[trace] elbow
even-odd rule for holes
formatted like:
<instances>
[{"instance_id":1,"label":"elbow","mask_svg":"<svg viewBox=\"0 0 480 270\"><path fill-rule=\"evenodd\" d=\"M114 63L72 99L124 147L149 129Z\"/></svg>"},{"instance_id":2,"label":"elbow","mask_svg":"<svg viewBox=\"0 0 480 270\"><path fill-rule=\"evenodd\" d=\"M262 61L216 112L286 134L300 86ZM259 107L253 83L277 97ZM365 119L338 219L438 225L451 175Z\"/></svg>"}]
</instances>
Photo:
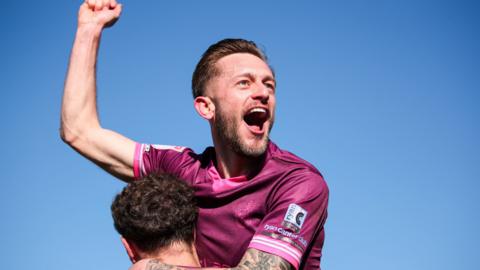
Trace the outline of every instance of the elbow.
<instances>
[{"instance_id":1,"label":"elbow","mask_svg":"<svg viewBox=\"0 0 480 270\"><path fill-rule=\"evenodd\" d=\"M72 144L74 140L73 136L72 136L66 132L65 131L63 128L60 128L60 132L59 130L61 140L65 143L69 145L71 145Z\"/></svg>"},{"instance_id":2,"label":"elbow","mask_svg":"<svg viewBox=\"0 0 480 270\"><path fill-rule=\"evenodd\" d=\"M62 123L60 127L59 132L60 137L63 142L70 146L73 146L75 142L78 138L78 135L77 135L69 129L67 128L65 124Z\"/></svg>"},{"instance_id":3,"label":"elbow","mask_svg":"<svg viewBox=\"0 0 480 270\"><path fill-rule=\"evenodd\" d=\"M79 141L85 140L85 138L94 128L99 127L99 125L95 125L83 120L83 117L67 117L62 114L61 118L60 125L59 133L61 140L70 146L75 148L76 144L80 143Z\"/></svg>"}]
</instances>

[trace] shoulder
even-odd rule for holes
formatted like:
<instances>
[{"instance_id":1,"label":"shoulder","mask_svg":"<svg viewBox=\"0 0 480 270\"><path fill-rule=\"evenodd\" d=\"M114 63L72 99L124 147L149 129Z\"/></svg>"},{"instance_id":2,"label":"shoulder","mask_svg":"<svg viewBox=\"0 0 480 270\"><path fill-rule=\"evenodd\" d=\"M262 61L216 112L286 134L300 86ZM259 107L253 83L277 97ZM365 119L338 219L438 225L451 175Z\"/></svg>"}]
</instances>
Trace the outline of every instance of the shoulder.
<instances>
[{"instance_id":1,"label":"shoulder","mask_svg":"<svg viewBox=\"0 0 480 270\"><path fill-rule=\"evenodd\" d=\"M324 186L326 189L326 183L323 176L319 170L313 165L307 161L290 152L286 150L281 149L276 145L272 142L270 142L269 145L268 153L270 161L274 164L271 165L280 168L285 174L285 178L289 181L301 182L303 183L308 182L312 182L312 184Z\"/></svg>"},{"instance_id":2,"label":"shoulder","mask_svg":"<svg viewBox=\"0 0 480 270\"><path fill-rule=\"evenodd\" d=\"M134 160L134 174L137 179L152 173L171 173L177 175L187 176L182 174L187 170L189 172L196 169L205 168L209 163L210 154L211 150L208 147L203 153L199 154L195 153L191 148L179 146L152 144L145 144L137 143Z\"/></svg>"},{"instance_id":3,"label":"shoulder","mask_svg":"<svg viewBox=\"0 0 480 270\"><path fill-rule=\"evenodd\" d=\"M289 198L295 200L306 200L321 201L328 200L329 194L329 189L327 183L319 172L315 170L312 170L308 167L300 167L288 173L278 181L275 190L275 197L282 198Z\"/></svg>"},{"instance_id":4,"label":"shoulder","mask_svg":"<svg viewBox=\"0 0 480 270\"><path fill-rule=\"evenodd\" d=\"M312 164L307 161L288 151L280 148L274 143L270 141L269 144L268 153L271 159L272 159L278 162L282 162L286 164L295 165L301 168L303 167L317 173L321 175L319 171Z\"/></svg>"},{"instance_id":5,"label":"shoulder","mask_svg":"<svg viewBox=\"0 0 480 270\"><path fill-rule=\"evenodd\" d=\"M154 156L162 157L181 158L179 157L189 158L195 160L203 160L210 159L212 155L212 151L214 155L213 147L207 147L202 153L198 154L192 149L188 147L182 146L169 145L153 144L142 144L138 143L137 146L138 151L141 153Z\"/></svg>"}]
</instances>

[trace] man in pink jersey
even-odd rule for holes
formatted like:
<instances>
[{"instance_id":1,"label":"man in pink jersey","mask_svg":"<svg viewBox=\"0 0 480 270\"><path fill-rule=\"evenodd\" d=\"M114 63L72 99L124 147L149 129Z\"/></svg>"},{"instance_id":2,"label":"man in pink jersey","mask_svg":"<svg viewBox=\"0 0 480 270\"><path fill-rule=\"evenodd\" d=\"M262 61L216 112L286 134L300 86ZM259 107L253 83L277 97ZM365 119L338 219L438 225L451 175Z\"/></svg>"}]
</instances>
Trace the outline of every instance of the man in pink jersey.
<instances>
[{"instance_id":1,"label":"man in pink jersey","mask_svg":"<svg viewBox=\"0 0 480 270\"><path fill-rule=\"evenodd\" d=\"M61 136L74 149L112 174L127 181L140 178L151 173L170 173L185 180L194 187L199 206L196 245L202 266L231 267L246 269L319 269L324 237L324 225L327 215L328 189L321 175L311 164L276 146L268 137L274 121L275 103L275 77L264 54L253 42L240 39L225 39L213 45L204 53L193 74L192 83L195 110L209 122L214 146L199 154L186 147L154 145L137 143L119 134L101 127L99 123L96 108L95 67L100 36L103 29L114 22L120 16L121 6L112 0L97 1L91 0L80 6L77 32L74 43L63 97ZM149 269L164 269L165 265L152 261L140 261Z\"/></svg>"}]
</instances>

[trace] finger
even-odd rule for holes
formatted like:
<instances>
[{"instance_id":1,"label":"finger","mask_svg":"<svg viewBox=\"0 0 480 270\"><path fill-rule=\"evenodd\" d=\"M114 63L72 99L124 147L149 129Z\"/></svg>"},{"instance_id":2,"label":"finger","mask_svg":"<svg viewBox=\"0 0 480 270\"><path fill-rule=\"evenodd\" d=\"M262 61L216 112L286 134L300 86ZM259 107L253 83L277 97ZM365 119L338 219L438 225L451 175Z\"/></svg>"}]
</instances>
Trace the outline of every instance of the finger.
<instances>
[{"instance_id":1,"label":"finger","mask_svg":"<svg viewBox=\"0 0 480 270\"><path fill-rule=\"evenodd\" d=\"M111 9L110 4L110 0L103 0L103 5L102 9L104 10L108 10Z\"/></svg>"},{"instance_id":2,"label":"finger","mask_svg":"<svg viewBox=\"0 0 480 270\"><path fill-rule=\"evenodd\" d=\"M116 0L110 0L110 7L111 9L115 9L117 5L117 4Z\"/></svg>"},{"instance_id":3,"label":"finger","mask_svg":"<svg viewBox=\"0 0 480 270\"><path fill-rule=\"evenodd\" d=\"M120 4L117 4L114 10L117 18L120 16L122 10L122 6L124 5Z\"/></svg>"},{"instance_id":4,"label":"finger","mask_svg":"<svg viewBox=\"0 0 480 270\"><path fill-rule=\"evenodd\" d=\"M95 8L95 2L97 1L93 0L86 0L86 4L87 3L89 8L94 10Z\"/></svg>"},{"instance_id":5,"label":"finger","mask_svg":"<svg viewBox=\"0 0 480 270\"><path fill-rule=\"evenodd\" d=\"M102 0L98 0L96 1L95 2L95 10L98 11L103 9L103 2Z\"/></svg>"}]
</instances>

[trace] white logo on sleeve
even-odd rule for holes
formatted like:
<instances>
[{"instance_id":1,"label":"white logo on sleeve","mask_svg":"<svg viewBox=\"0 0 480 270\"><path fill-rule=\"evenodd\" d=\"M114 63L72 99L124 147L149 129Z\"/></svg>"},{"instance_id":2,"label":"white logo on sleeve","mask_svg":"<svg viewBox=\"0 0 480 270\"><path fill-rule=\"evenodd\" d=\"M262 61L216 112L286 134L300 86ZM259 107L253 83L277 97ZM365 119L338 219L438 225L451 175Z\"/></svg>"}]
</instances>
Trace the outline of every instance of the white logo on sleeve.
<instances>
[{"instance_id":1,"label":"white logo on sleeve","mask_svg":"<svg viewBox=\"0 0 480 270\"><path fill-rule=\"evenodd\" d=\"M153 144L152 147L159 150L173 150L178 152L182 152L185 148L186 147L177 146L165 145Z\"/></svg>"},{"instance_id":2,"label":"white logo on sleeve","mask_svg":"<svg viewBox=\"0 0 480 270\"><path fill-rule=\"evenodd\" d=\"M301 228L307 215L307 211L299 206L295 204L290 204L284 218L284 224L282 225L289 227L289 228L294 229L294 231L298 232ZM293 228L292 227L287 225L293 225Z\"/></svg>"}]
</instances>

